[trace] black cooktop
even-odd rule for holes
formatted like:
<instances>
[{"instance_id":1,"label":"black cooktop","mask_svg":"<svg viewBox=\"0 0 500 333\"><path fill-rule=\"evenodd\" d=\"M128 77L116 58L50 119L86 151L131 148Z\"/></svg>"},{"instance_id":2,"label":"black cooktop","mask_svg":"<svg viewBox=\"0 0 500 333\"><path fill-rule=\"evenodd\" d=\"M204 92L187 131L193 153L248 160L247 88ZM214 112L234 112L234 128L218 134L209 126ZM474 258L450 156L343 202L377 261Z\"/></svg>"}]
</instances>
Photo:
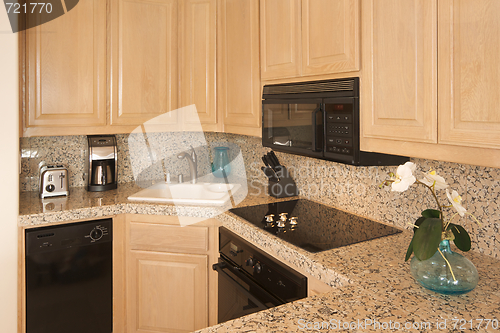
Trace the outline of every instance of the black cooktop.
<instances>
[{"instance_id":1,"label":"black cooktop","mask_svg":"<svg viewBox=\"0 0 500 333\"><path fill-rule=\"evenodd\" d=\"M327 206L305 199L298 199L289 201L230 209L231 212L274 235L281 239L312 253L320 252L401 232L401 230ZM287 213L288 218L283 228L276 226L281 213ZM266 222L266 215L274 214L272 223ZM297 217L297 225L290 225L290 217Z\"/></svg>"}]
</instances>

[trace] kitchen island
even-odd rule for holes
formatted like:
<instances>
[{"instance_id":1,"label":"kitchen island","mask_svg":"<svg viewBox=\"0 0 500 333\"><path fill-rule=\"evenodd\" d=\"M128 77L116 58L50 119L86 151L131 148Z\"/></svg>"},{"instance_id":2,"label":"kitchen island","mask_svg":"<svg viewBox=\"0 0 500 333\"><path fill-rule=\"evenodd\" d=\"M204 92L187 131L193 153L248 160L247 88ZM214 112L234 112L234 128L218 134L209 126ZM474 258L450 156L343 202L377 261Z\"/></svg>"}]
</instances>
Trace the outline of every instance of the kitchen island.
<instances>
[{"instance_id":1,"label":"kitchen island","mask_svg":"<svg viewBox=\"0 0 500 333\"><path fill-rule=\"evenodd\" d=\"M427 290L416 284L409 272L409 263L404 263L404 255L411 236L410 231L344 247L313 254L286 243L228 212L224 208L184 206L130 202L127 197L141 189L134 184L120 184L117 190L91 193L82 188L72 188L70 196L49 207L38 198L36 193L21 193L19 226L47 225L53 223L126 214L174 215L216 218L224 226L287 264L297 267L308 274L333 287L331 291L204 329L199 332L254 332L326 331L330 330L373 331L395 330L402 331L469 331L472 325L472 331L493 331L500 326L500 261L475 252L465 253L478 268L480 279L477 288L463 296L442 296ZM263 191L253 193L249 188L249 194L238 206L262 204L279 200L266 196Z\"/></svg>"}]
</instances>

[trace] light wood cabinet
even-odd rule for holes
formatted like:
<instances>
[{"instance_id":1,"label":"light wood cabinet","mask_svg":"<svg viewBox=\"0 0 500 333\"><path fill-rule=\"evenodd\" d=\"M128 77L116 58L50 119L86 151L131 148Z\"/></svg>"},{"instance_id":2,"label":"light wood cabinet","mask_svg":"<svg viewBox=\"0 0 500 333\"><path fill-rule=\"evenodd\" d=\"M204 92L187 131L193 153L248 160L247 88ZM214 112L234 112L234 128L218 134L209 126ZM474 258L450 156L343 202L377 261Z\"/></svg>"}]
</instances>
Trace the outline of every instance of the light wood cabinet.
<instances>
[{"instance_id":1,"label":"light wood cabinet","mask_svg":"<svg viewBox=\"0 0 500 333\"><path fill-rule=\"evenodd\" d=\"M42 135L71 135L129 133L133 131L219 131L260 136L261 97L259 51L259 3L254 1L179 0L82 0L71 12L53 21L35 28L23 35L22 46L26 45L26 93L23 120L23 136ZM183 108L195 104L197 115L192 108Z\"/></svg>"},{"instance_id":2,"label":"light wood cabinet","mask_svg":"<svg viewBox=\"0 0 500 333\"><path fill-rule=\"evenodd\" d=\"M497 19L500 14L500 2L485 0L476 1L470 0L453 1L449 0L429 1L372 1L363 2L363 72L361 92L362 127L361 149L366 150L477 165L500 167L500 116L496 109L499 101L498 87L500 80L497 58L499 51L500 25Z\"/></svg>"},{"instance_id":3,"label":"light wood cabinet","mask_svg":"<svg viewBox=\"0 0 500 333\"><path fill-rule=\"evenodd\" d=\"M210 267L218 260L218 222L214 220L203 220L199 218L182 217L182 222L187 226L180 226L178 217L166 216L127 215L126 242L126 298L127 332L189 332L216 324L217 318L217 275Z\"/></svg>"},{"instance_id":4,"label":"light wood cabinet","mask_svg":"<svg viewBox=\"0 0 500 333\"><path fill-rule=\"evenodd\" d=\"M208 326L208 286L207 279L208 259L207 255L200 255L139 251L130 251L128 261L128 288L130 288L128 303L128 318L129 332L190 332Z\"/></svg>"},{"instance_id":5,"label":"light wood cabinet","mask_svg":"<svg viewBox=\"0 0 500 333\"><path fill-rule=\"evenodd\" d=\"M410 140L416 142L437 143L437 55L437 9L435 0L406 1L392 0L381 1L371 0L363 2L363 73L361 91L361 104L364 138L374 137L395 140Z\"/></svg>"},{"instance_id":6,"label":"light wood cabinet","mask_svg":"<svg viewBox=\"0 0 500 333\"><path fill-rule=\"evenodd\" d=\"M258 1L224 0L218 0L218 45L217 49L218 55L218 109L220 113L220 120L224 125L224 132L261 136L261 91L259 59L259 5Z\"/></svg>"},{"instance_id":7,"label":"light wood cabinet","mask_svg":"<svg viewBox=\"0 0 500 333\"><path fill-rule=\"evenodd\" d=\"M199 126L200 122L204 131L218 131L221 127L217 120L216 89L216 51L217 5L216 0L181 0L179 3L180 7L179 24L181 28L179 37L180 67L180 81L181 107L195 104L198 114L183 114L183 122L185 129L200 130Z\"/></svg>"},{"instance_id":8,"label":"light wood cabinet","mask_svg":"<svg viewBox=\"0 0 500 333\"><path fill-rule=\"evenodd\" d=\"M106 2L99 0L82 0L75 8L58 18L20 33L21 42L25 47L26 57L21 60L25 86L24 104L22 112L23 136L65 133L67 127L73 127L77 132L89 127L102 126L106 125Z\"/></svg>"},{"instance_id":9,"label":"light wood cabinet","mask_svg":"<svg viewBox=\"0 0 500 333\"><path fill-rule=\"evenodd\" d=\"M359 0L302 0L302 75L314 75L330 73L335 73L355 71L359 71Z\"/></svg>"},{"instance_id":10,"label":"light wood cabinet","mask_svg":"<svg viewBox=\"0 0 500 333\"><path fill-rule=\"evenodd\" d=\"M109 20L111 33L109 47L111 52L109 68L110 83L110 124L118 132L130 130L155 117L178 108L178 101L177 22L177 0L136 0L132 1L118 0L110 0ZM158 119L157 126L162 129L168 129L170 125L176 124L178 120L174 112ZM130 126L123 128L116 128L116 126Z\"/></svg>"},{"instance_id":11,"label":"light wood cabinet","mask_svg":"<svg viewBox=\"0 0 500 333\"><path fill-rule=\"evenodd\" d=\"M300 76L301 60L301 4L300 0L260 0L260 23L261 45L261 78L264 80L269 79Z\"/></svg>"},{"instance_id":12,"label":"light wood cabinet","mask_svg":"<svg viewBox=\"0 0 500 333\"><path fill-rule=\"evenodd\" d=\"M261 74L263 80L301 77L359 71L360 16L359 7L359 0L261 0Z\"/></svg>"},{"instance_id":13,"label":"light wood cabinet","mask_svg":"<svg viewBox=\"0 0 500 333\"><path fill-rule=\"evenodd\" d=\"M500 149L500 114L499 110L500 100L500 75L498 59L500 52L500 2L489 0L461 0L457 1L445 0L439 0L439 18L438 80L439 102L439 142L443 144ZM496 164L500 167L500 161L497 155Z\"/></svg>"}]
</instances>

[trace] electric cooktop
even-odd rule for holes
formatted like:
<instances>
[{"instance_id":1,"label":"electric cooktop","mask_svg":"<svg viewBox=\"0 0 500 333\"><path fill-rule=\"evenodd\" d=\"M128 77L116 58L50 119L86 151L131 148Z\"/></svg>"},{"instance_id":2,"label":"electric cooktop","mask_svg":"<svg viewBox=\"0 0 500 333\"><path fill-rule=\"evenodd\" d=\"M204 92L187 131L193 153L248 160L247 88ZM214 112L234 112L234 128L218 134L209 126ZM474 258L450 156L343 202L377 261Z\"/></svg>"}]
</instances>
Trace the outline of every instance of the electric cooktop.
<instances>
[{"instance_id":1,"label":"electric cooktop","mask_svg":"<svg viewBox=\"0 0 500 333\"><path fill-rule=\"evenodd\" d=\"M265 230L283 240L312 253L320 252L344 246L394 234L401 232L399 229L386 225L305 199L288 201L230 209L232 213Z\"/></svg>"}]
</instances>

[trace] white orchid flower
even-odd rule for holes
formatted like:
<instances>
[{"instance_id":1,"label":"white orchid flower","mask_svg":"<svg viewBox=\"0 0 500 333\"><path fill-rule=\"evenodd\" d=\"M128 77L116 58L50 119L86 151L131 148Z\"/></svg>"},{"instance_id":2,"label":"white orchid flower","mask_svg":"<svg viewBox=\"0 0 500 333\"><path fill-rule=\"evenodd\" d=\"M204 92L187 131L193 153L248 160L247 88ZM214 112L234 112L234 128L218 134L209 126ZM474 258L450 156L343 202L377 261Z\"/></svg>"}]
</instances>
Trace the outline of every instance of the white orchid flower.
<instances>
[{"instance_id":1,"label":"white orchid flower","mask_svg":"<svg viewBox=\"0 0 500 333\"><path fill-rule=\"evenodd\" d=\"M399 165L397 169L394 178L394 180L391 185L391 190L401 192L405 191L417 180L413 174L416 168L415 164L411 162L407 162L403 165Z\"/></svg>"},{"instance_id":2,"label":"white orchid flower","mask_svg":"<svg viewBox=\"0 0 500 333\"><path fill-rule=\"evenodd\" d=\"M438 190L447 188L449 186L446 182L444 178L436 174L436 171L432 170L431 171L425 174L423 179L418 180L431 188L433 185L435 189Z\"/></svg>"},{"instance_id":3,"label":"white orchid flower","mask_svg":"<svg viewBox=\"0 0 500 333\"><path fill-rule=\"evenodd\" d=\"M446 189L446 194L448 199L452 205L457 211L459 215L463 217L465 214L466 210L461 204L462 200L461 196L456 192L458 191L453 190L451 194L450 193L448 189Z\"/></svg>"}]
</instances>

